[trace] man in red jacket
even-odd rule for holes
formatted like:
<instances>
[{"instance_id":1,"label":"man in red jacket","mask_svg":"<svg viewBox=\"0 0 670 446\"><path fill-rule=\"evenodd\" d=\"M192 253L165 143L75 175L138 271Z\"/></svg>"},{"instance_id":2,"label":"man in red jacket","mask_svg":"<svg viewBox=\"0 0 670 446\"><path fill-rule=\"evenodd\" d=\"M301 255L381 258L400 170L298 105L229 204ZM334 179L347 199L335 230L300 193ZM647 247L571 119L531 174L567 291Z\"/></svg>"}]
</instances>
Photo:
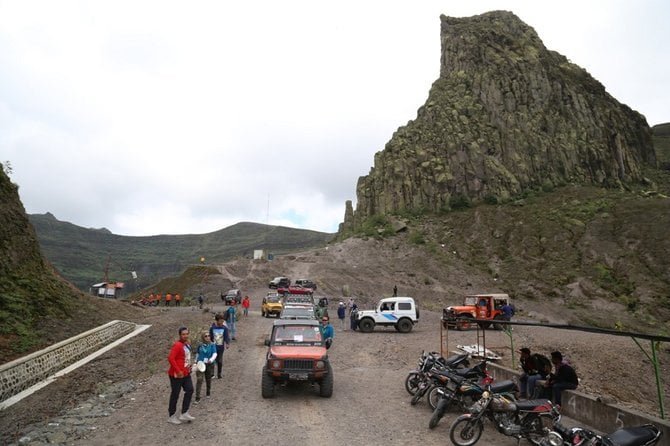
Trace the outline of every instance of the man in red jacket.
<instances>
[{"instance_id":1,"label":"man in red jacket","mask_svg":"<svg viewBox=\"0 0 670 446\"><path fill-rule=\"evenodd\" d=\"M168 371L171 387L171 392L169 402L169 415L168 422L174 424L181 424L182 421L191 421L196 419L188 413L194 389L190 374L191 370L191 348L189 340L189 329L182 326L179 330L179 339L173 345L168 356L168 360L170 367ZM177 416L176 409L181 389L184 389L184 397L182 403L181 415Z\"/></svg>"}]
</instances>

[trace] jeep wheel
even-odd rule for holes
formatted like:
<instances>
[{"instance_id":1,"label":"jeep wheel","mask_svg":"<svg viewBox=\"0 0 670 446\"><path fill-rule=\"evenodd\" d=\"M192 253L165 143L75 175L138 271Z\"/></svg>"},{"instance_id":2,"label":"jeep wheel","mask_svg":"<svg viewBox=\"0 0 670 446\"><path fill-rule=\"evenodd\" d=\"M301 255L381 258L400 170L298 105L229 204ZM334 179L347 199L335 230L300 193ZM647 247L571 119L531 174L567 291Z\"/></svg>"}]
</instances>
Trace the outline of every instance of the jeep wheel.
<instances>
[{"instance_id":1,"label":"jeep wheel","mask_svg":"<svg viewBox=\"0 0 670 446\"><path fill-rule=\"evenodd\" d=\"M504 324L500 324L495 322L497 320L503 320L503 316L499 314L494 317L493 329L496 330L504 330L502 329L506 326Z\"/></svg>"},{"instance_id":2,"label":"jeep wheel","mask_svg":"<svg viewBox=\"0 0 670 446\"><path fill-rule=\"evenodd\" d=\"M402 333L408 333L412 330L413 326L413 325L410 319L404 318L403 318L396 324L397 328L398 331Z\"/></svg>"},{"instance_id":3,"label":"jeep wheel","mask_svg":"<svg viewBox=\"0 0 670 446\"><path fill-rule=\"evenodd\" d=\"M320 397L330 398L333 393L333 386L334 380L332 368L329 363L326 376L321 380L319 384L320 388Z\"/></svg>"},{"instance_id":4,"label":"jeep wheel","mask_svg":"<svg viewBox=\"0 0 670 446\"><path fill-rule=\"evenodd\" d=\"M262 375L262 398L274 398L274 379L268 375L267 368L263 366Z\"/></svg>"},{"instance_id":5,"label":"jeep wheel","mask_svg":"<svg viewBox=\"0 0 670 446\"><path fill-rule=\"evenodd\" d=\"M456 322L456 326L457 330L461 331L470 328L471 324L472 323L467 320L460 320ZM469 314L462 314L464 315L459 315L459 317L467 318L472 319L472 316Z\"/></svg>"},{"instance_id":6,"label":"jeep wheel","mask_svg":"<svg viewBox=\"0 0 670 446\"><path fill-rule=\"evenodd\" d=\"M359 322L359 327L361 331L361 332L368 333L373 331L375 324L373 320L369 318L365 318Z\"/></svg>"}]
</instances>

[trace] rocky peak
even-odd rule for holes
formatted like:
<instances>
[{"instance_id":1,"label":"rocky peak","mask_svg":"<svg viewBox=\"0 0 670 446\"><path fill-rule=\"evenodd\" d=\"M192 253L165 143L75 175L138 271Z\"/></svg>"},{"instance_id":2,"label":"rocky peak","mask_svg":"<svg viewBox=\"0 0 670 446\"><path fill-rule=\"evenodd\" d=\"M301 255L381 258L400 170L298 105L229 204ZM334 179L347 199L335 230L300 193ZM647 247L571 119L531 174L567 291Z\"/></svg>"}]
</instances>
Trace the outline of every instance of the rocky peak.
<instances>
[{"instance_id":1,"label":"rocky peak","mask_svg":"<svg viewBox=\"0 0 670 446\"><path fill-rule=\"evenodd\" d=\"M535 31L510 12L496 11L468 18L441 17L441 60L440 77L433 85L426 103L418 110L417 118L397 130L384 149L376 154L370 174L359 178L357 186L357 204L353 219L355 226L374 214L387 214L405 210L447 211L460 201L504 201L530 188L559 186L569 183L592 184L616 188L642 179L641 168L644 163L655 165L656 161L650 130L644 117L615 99L587 72L556 52L546 49ZM347 222L352 220L347 209Z\"/></svg>"}]
</instances>

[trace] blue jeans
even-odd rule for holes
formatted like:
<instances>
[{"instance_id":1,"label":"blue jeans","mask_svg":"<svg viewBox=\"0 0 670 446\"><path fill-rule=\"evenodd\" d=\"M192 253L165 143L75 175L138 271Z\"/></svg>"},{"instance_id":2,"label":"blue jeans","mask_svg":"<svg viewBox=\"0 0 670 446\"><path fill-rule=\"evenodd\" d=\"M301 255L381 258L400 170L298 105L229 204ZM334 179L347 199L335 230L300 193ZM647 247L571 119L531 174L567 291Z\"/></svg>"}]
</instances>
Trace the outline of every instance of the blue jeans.
<instances>
[{"instance_id":1,"label":"blue jeans","mask_svg":"<svg viewBox=\"0 0 670 446\"><path fill-rule=\"evenodd\" d=\"M560 383L554 383L552 387L552 401L556 404L561 405L561 394L563 390L573 390L577 388L577 384L569 383L562 382Z\"/></svg>"}]
</instances>

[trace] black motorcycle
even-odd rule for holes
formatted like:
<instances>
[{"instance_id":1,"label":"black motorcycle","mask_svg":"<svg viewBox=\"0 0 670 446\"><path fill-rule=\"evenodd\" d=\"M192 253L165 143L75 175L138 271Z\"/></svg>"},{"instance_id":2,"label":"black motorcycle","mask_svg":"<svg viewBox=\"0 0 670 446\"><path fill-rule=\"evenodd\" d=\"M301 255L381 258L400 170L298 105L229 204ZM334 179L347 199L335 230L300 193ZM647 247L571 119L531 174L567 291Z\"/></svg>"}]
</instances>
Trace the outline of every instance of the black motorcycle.
<instances>
[{"instance_id":1,"label":"black motorcycle","mask_svg":"<svg viewBox=\"0 0 670 446\"><path fill-rule=\"evenodd\" d=\"M414 395L418 389L421 382L427 379L426 374L436 365L444 369L448 369L467 368L469 365L467 353L453 355L447 358L443 358L438 352L427 352L423 351L421 355L418 364L417 369L410 371L405 381L405 386L406 390L410 395Z\"/></svg>"},{"instance_id":2,"label":"black motorcycle","mask_svg":"<svg viewBox=\"0 0 670 446\"><path fill-rule=\"evenodd\" d=\"M425 373L424 378L420 381L417 390L409 403L415 406L422 397L430 393L436 386L444 386L449 380L449 376L457 376L466 379L476 380L481 379L487 376L486 367L486 360L471 368L457 369L452 369L441 367L438 365L433 366L429 371ZM432 404L437 404L435 399Z\"/></svg>"},{"instance_id":3,"label":"black motorcycle","mask_svg":"<svg viewBox=\"0 0 670 446\"><path fill-rule=\"evenodd\" d=\"M460 416L452 423L449 434L453 444L457 446L471 446L477 443L481 437L484 427L485 418L489 419L500 433L519 439L526 438L531 444L539 446L544 438L547 427L552 425L560 419L559 408L547 400L529 400L515 401L513 397L507 394L497 394L487 390L482 395L480 399L471 406L469 413Z\"/></svg>"},{"instance_id":4,"label":"black motorcycle","mask_svg":"<svg viewBox=\"0 0 670 446\"><path fill-rule=\"evenodd\" d=\"M451 376L450 383L444 387L437 387L433 389L439 398L435 407L429 423L429 428L432 429L436 427L439 422L450 408L454 408L462 413L468 411L472 404L480 399L485 390L482 386L488 386L491 392L498 394L507 394L513 399L513 393L518 391L518 387L514 381L508 380L492 383L490 378L486 378L482 381L481 385L461 377L457 376Z\"/></svg>"},{"instance_id":5,"label":"black motorcycle","mask_svg":"<svg viewBox=\"0 0 670 446\"><path fill-rule=\"evenodd\" d=\"M599 435L589 430L583 428L577 427L569 429L561 425L558 420L553 424L553 429L546 432L545 437L540 441L540 446L615 446L619 445L632 446L652 446L658 444L662 435L662 431L654 425L650 424L627 428L623 428L607 435Z\"/></svg>"}]
</instances>

